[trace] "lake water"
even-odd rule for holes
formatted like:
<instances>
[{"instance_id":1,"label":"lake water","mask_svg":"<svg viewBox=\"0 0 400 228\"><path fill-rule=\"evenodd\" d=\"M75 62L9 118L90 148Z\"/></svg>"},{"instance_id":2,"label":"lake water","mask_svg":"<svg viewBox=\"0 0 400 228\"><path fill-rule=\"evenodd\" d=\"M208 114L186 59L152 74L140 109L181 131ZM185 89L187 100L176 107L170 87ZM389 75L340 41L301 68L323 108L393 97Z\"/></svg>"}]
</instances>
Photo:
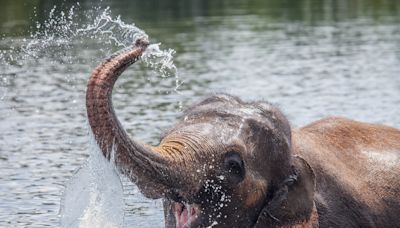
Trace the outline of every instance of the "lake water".
<instances>
[{"instance_id":1,"label":"lake water","mask_svg":"<svg viewBox=\"0 0 400 228\"><path fill-rule=\"evenodd\" d=\"M235 94L246 100L267 100L279 106L294 126L298 127L323 117L335 115L371 122L400 127L400 2L371 0L309 0L287 1L276 0L232 1L213 0L205 1L194 0L132 1L82 1L78 4L61 1L19 1L4 0L0 9L0 221L0 227L58 227L61 195L68 180L77 168L83 165L88 156L89 140L85 106L85 86L92 69L109 54L121 48L115 41L105 38L108 34L87 33L75 35L82 25L93 25L95 18L105 12L115 19L119 14L122 22L129 24L134 23L148 34L153 43L162 42L161 48L175 50L174 61L179 73L179 82L174 75L165 77L142 62L131 67L117 83L113 100L118 117L130 134L148 143L157 144L161 133L168 129L184 108L205 96L219 92ZM125 227L160 227L163 223L161 202L145 199L132 184L124 179ZM62 11L67 21L72 6L74 23L63 27L50 24L48 18L62 18ZM26 49L27 44L36 45Z\"/></svg>"}]
</instances>

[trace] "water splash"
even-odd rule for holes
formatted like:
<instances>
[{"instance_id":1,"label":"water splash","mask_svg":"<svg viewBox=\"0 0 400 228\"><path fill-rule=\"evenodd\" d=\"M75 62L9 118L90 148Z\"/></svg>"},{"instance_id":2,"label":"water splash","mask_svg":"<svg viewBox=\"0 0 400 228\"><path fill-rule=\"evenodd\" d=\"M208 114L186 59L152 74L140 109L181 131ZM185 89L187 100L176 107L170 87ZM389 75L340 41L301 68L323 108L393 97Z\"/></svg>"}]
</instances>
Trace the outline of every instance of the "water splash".
<instances>
[{"instance_id":1,"label":"water splash","mask_svg":"<svg viewBox=\"0 0 400 228\"><path fill-rule=\"evenodd\" d=\"M80 227L84 228L93 227L122 227L124 216L124 210L123 189L121 181L113 163L104 158L93 137L91 137L90 156L86 163L75 173L66 186L62 200L60 210L61 217L60 222L61 227Z\"/></svg>"},{"instance_id":2,"label":"water splash","mask_svg":"<svg viewBox=\"0 0 400 228\"><path fill-rule=\"evenodd\" d=\"M0 71L9 73L0 73L0 96L1 100L7 100L8 88L6 81L11 81L17 75L20 70L21 66L28 66L40 64L52 64L65 66L70 73L64 74L64 81L68 83L74 89L78 80L74 71L68 67L79 64L86 65L94 65L101 61L103 56L108 56L118 50L132 45L138 37L149 37L144 31L131 23L125 23L120 16L113 16L111 11L108 7L106 8L95 7L89 10L81 10L79 2L75 5L65 11L54 6L49 13L48 18L41 23L37 22L33 27L29 39L24 38L22 39L15 38L10 42L9 38L0 38ZM179 93L179 88L182 84L179 73L173 61L174 49L160 49L161 43L150 44L142 59L153 72L161 78L174 78L175 87L170 90L174 93ZM94 50L99 53L92 53L86 58L79 57L83 51ZM178 108L182 110L182 101L176 100ZM8 43L13 43L13 46L9 46Z\"/></svg>"},{"instance_id":3,"label":"water splash","mask_svg":"<svg viewBox=\"0 0 400 228\"><path fill-rule=\"evenodd\" d=\"M93 10L83 11L78 10L80 6L78 2L76 5L71 7L68 12L60 11L55 5L51 10L47 19L42 24L37 21L35 31L31 33L29 42L25 45L23 45L22 50L26 56L37 58L48 56L53 54L57 51L67 51L73 49L73 45L85 43L89 38L95 43L100 43L105 45L101 50L106 53L113 52L113 47L126 47L133 44L135 40L141 37L148 37L146 33L133 24L128 24L121 20L120 16L113 17L110 8L103 9L99 8L94 8Z\"/></svg>"},{"instance_id":4,"label":"water splash","mask_svg":"<svg viewBox=\"0 0 400 228\"><path fill-rule=\"evenodd\" d=\"M40 59L45 59L50 63L55 62L65 64L72 64L83 60L77 58L77 51L81 51L83 45L88 45L88 39L90 39L93 45L99 44L103 47L99 49L103 56L109 55L117 50L130 46L139 38L143 37L148 38L146 33L132 23L125 23L120 16L113 16L109 7L103 9L99 7L95 7L91 10L80 10L80 4L71 7L67 12L60 10L55 6L51 10L47 19L43 23L36 22L36 26L33 28L29 39L23 39L19 41L20 45L9 47L0 51L0 63L3 65L20 65ZM144 61L163 78L170 77L174 77L176 86L174 90L176 93L181 83L179 77L178 71L173 61L174 50L170 49L164 50L160 48L161 43L156 43L150 45L143 56ZM6 46L7 40L0 38L0 46ZM89 64L98 63L100 60L96 58L90 60Z\"/></svg>"},{"instance_id":5,"label":"water splash","mask_svg":"<svg viewBox=\"0 0 400 228\"><path fill-rule=\"evenodd\" d=\"M161 43L156 43L158 44L153 44L149 45L149 46L144 54L142 59L152 68L160 72L162 77L171 77L171 76L175 77L175 87L174 91L178 93L178 89L182 84L179 77L178 70L175 65L173 61L173 55L175 54L175 50L171 49L165 50L161 50L160 47Z\"/></svg>"}]
</instances>

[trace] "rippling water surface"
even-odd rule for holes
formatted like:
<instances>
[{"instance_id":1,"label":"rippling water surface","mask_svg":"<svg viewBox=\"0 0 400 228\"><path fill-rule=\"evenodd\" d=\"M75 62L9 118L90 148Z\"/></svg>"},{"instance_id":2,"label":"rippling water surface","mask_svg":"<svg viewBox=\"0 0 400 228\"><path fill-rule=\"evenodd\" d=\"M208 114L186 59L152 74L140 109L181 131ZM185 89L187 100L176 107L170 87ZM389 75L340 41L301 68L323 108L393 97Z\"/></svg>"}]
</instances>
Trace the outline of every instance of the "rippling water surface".
<instances>
[{"instance_id":1,"label":"rippling water surface","mask_svg":"<svg viewBox=\"0 0 400 228\"><path fill-rule=\"evenodd\" d=\"M179 82L169 71L166 78L143 62L131 67L117 83L113 99L117 114L128 132L146 142L157 144L160 134L171 125L182 109L205 96L218 92L228 92L248 100L261 99L276 103L287 115L293 125L298 127L325 116L338 115L360 120L400 127L400 3L396 1L378 1L374 0L356 1L270 1L174 1L103 1L99 3L83 1L78 4L68 4L63 1L4 1L0 12L0 227L53 227L58 225L60 200L65 185L75 170L83 165L88 156L89 140L85 106L85 85L91 71L100 60L124 46L116 40L127 42L133 38L120 31L112 31L119 37L113 40L110 35L93 31L80 34L78 29L91 29L82 25L92 25L108 6L107 15L115 19L120 15L120 21L128 25L134 23L148 34L153 43L162 42L161 48L176 50L174 61L179 71ZM124 180L125 227L160 227L163 221L160 201L146 200L132 184ZM65 21L73 24L48 25L52 8L58 19L64 11ZM37 45L26 48L26 44ZM75 6L73 14L68 13ZM54 40L49 40L54 33Z\"/></svg>"}]
</instances>

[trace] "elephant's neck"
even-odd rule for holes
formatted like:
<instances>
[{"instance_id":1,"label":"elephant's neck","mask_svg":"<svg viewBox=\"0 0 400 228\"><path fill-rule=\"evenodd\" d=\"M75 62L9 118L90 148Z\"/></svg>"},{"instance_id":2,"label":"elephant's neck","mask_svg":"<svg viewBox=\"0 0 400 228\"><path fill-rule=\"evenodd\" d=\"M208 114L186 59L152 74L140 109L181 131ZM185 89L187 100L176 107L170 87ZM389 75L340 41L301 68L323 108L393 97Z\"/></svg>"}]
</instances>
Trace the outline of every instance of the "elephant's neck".
<instances>
[{"instance_id":1,"label":"elephant's neck","mask_svg":"<svg viewBox=\"0 0 400 228\"><path fill-rule=\"evenodd\" d=\"M319 226L319 218L317 210L315 204L314 205L312 211L309 218L306 220L296 222L291 224L278 226L280 227L278 228L318 228Z\"/></svg>"}]
</instances>

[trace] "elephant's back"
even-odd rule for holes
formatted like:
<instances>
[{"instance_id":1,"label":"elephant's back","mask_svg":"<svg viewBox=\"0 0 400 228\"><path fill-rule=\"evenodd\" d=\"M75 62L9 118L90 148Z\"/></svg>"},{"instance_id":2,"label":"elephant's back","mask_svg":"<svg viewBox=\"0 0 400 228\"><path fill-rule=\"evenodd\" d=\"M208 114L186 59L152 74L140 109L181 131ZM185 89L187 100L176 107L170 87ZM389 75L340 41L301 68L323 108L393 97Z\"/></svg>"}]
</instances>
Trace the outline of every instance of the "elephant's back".
<instances>
[{"instance_id":1,"label":"elephant's back","mask_svg":"<svg viewBox=\"0 0 400 228\"><path fill-rule=\"evenodd\" d=\"M400 220L397 216L400 212L400 130L382 125L364 123L342 118L327 118L315 122L299 129L293 130L293 147L296 153L305 158L313 168L317 178L317 190L322 201L326 201L327 206L332 205L339 207L353 205L355 211L358 206L361 213L367 212L367 216L357 215L382 224L385 223L385 218Z\"/></svg>"}]
</instances>

